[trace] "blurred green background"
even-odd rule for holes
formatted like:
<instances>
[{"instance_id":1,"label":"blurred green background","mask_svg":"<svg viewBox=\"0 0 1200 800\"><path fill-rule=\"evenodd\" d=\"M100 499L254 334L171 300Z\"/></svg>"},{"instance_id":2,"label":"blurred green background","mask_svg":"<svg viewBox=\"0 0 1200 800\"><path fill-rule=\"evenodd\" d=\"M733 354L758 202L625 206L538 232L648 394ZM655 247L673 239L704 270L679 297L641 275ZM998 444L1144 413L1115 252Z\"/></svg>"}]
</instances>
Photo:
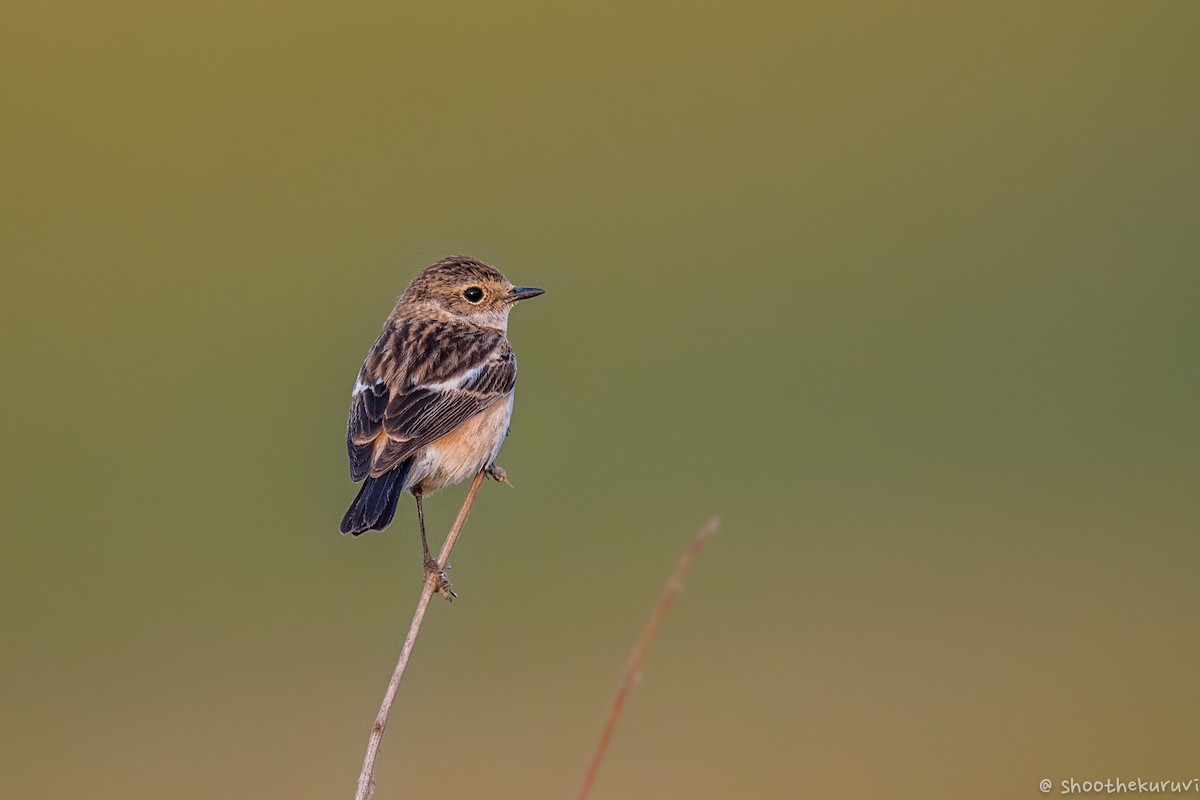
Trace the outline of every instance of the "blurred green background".
<instances>
[{"instance_id":1,"label":"blurred green background","mask_svg":"<svg viewBox=\"0 0 1200 800\"><path fill-rule=\"evenodd\" d=\"M511 335L522 365L513 430L500 459L517 488L486 484L453 562L459 602L434 604L382 748L376 797L568 797L577 787L629 650L675 559L708 514L724 519L649 657L597 785L595 798L1038 796L1040 778L1199 777L1200 558L1200 11L1194 3L910 4L568 4L16 3L0 12L4 413L0 795L7 797L350 798L370 727L420 587L419 545L410 502L385 534L343 539L336 526L352 494L342 437L353 378L393 301L417 270L446 253L475 254L548 294L515 312ZM465 490L459 486L430 500L432 531L446 530Z\"/></svg>"}]
</instances>

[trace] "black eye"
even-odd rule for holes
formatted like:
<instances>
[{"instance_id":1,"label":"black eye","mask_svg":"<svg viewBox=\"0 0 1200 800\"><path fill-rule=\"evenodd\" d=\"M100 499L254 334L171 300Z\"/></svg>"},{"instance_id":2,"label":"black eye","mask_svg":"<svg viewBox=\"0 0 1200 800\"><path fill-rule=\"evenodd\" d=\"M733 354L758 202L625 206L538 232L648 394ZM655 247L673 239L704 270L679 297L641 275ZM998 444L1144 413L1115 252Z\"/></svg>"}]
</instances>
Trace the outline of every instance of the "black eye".
<instances>
[{"instance_id":1,"label":"black eye","mask_svg":"<svg viewBox=\"0 0 1200 800\"><path fill-rule=\"evenodd\" d=\"M484 293L482 289L478 287L470 287L465 290L463 294L466 300L472 303L478 303L483 299Z\"/></svg>"}]
</instances>

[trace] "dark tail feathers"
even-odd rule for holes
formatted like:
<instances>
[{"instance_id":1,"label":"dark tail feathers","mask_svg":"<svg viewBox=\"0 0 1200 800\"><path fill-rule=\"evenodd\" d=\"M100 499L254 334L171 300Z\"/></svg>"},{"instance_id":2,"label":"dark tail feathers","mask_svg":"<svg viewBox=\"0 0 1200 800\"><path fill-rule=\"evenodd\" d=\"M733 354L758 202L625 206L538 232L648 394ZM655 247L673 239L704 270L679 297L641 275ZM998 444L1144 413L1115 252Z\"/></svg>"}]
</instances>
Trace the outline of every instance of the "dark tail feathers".
<instances>
[{"instance_id":1,"label":"dark tail feathers","mask_svg":"<svg viewBox=\"0 0 1200 800\"><path fill-rule=\"evenodd\" d=\"M379 477L367 477L342 520L340 529L343 534L349 533L356 536L370 529L382 530L392 521L410 464L405 463Z\"/></svg>"}]
</instances>

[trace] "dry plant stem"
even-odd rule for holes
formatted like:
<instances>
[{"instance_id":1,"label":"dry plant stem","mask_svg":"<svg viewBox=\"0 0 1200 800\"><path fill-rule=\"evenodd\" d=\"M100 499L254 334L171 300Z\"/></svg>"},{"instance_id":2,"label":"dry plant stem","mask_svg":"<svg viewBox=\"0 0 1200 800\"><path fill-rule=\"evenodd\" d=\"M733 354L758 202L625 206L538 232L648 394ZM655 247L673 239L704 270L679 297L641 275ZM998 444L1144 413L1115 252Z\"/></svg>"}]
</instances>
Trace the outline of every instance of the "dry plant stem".
<instances>
[{"instance_id":1,"label":"dry plant stem","mask_svg":"<svg viewBox=\"0 0 1200 800\"><path fill-rule=\"evenodd\" d=\"M662 597L647 623L631 655L581 788L576 800L585 800L589 797L595 778L628 695L639 674L641 664L675 598L682 588L682 582L695 556L700 552L709 536L717 531L720 518L713 516L696 534L689 547L681 557L666 585Z\"/></svg>"},{"instance_id":2,"label":"dry plant stem","mask_svg":"<svg viewBox=\"0 0 1200 800\"><path fill-rule=\"evenodd\" d=\"M374 792L374 768L379 748L390 710L414 646L430 601L437 588L435 576L427 573L419 600L397 664L392 676L370 735L367 749L357 786L355 800L368 800ZM440 569L444 570L451 552L466 520L485 473L481 471L473 481L456 519L442 547L437 561Z\"/></svg>"}]
</instances>

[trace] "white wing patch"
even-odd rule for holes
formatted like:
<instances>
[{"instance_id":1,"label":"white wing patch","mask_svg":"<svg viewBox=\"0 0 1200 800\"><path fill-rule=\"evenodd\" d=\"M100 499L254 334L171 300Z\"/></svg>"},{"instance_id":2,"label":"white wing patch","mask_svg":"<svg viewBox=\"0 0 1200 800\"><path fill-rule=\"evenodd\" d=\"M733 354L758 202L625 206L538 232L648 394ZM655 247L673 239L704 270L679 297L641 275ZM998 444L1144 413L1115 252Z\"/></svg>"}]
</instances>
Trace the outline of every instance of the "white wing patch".
<instances>
[{"instance_id":1,"label":"white wing patch","mask_svg":"<svg viewBox=\"0 0 1200 800\"><path fill-rule=\"evenodd\" d=\"M371 387L363 383L360 376L356 381L356 382L352 392L352 397L356 396L367 389ZM376 379L373 385L378 386L384 383L382 379Z\"/></svg>"},{"instance_id":2,"label":"white wing patch","mask_svg":"<svg viewBox=\"0 0 1200 800\"><path fill-rule=\"evenodd\" d=\"M445 381L439 382L432 382L421 384L421 388L432 391L446 391L458 389L476 378L489 364L485 363L471 368Z\"/></svg>"}]
</instances>

